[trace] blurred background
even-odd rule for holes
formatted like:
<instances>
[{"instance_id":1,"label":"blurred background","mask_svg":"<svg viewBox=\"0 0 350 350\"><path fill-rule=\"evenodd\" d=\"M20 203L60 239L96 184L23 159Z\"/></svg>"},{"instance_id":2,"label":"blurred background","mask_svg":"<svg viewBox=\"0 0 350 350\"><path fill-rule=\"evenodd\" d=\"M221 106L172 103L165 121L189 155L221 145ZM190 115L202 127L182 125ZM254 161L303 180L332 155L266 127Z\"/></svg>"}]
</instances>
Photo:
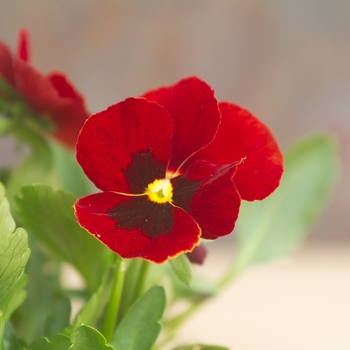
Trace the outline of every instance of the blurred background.
<instances>
[{"instance_id":1,"label":"blurred background","mask_svg":"<svg viewBox=\"0 0 350 350\"><path fill-rule=\"evenodd\" d=\"M29 30L31 42L31 61L43 74L54 70L63 71L85 96L89 109L93 113L130 96L137 96L150 89L174 83L184 77L196 75L209 83L215 90L219 101L228 100L241 105L251 111L269 126L284 151L299 139L320 131L332 132L338 141L343 172L331 200L311 234L305 247L289 260L251 268L232 287L213 303L209 303L184 329L181 336L184 342L211 342L242 350L327 349L350 349L349 317L350 313L350 214L350 181L348 181L350 169L350 2L337 0L281 0L277 1L179 0L100 1L0 0L0 39L15 50L18 30L23 27ZM16 162L11 138L0 141L0 166ZM216 256L214 252L209 258L207 265L215 269ZM226 247L218 247L222 252Z\"/></svg>"}]
</instances>

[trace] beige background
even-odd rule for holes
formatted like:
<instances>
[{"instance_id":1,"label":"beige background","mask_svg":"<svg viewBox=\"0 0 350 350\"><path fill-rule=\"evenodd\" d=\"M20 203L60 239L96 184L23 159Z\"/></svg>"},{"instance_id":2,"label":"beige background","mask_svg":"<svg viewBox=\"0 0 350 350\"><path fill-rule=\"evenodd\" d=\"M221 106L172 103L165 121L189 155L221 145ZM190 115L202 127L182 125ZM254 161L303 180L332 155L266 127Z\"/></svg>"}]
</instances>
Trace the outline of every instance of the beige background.
<instances>
[{"instance_id":1,"label":"beige background","mask_svg":"<svg viewBox=\"0 0 350 350\"><path fill-rule=\"evenodd\" d=\"M84 94L91 112L96 112L131 95L138 95L151 88L174 83L183 77L197 75L208 82L215 90L219 100L230 100L247 108L269 125L284 150L302 137L325 129L338 137L343 173L332 200L312 232L307 246L287 262L270 264L249 270L221 299L203 309L204 314L191 323L183 335L186 340L216 342L241 350L328 349L350 349L349 322L350 314L349 287L350 259L349 237L350 225L350 186L349 177L350 155L350 1L310 0L231 1L217 0L172 0L106 1L0 0L0 38L14 48L19 27L27 28L31 35L33 64L45 73L54 69L64 71ZM0 165L13 163L13 145L11 140L0 141ZM218 245L222 253L233 254ZM218 259L212 261L211 266L216 266Z\"/></svg>"}]
</instances>

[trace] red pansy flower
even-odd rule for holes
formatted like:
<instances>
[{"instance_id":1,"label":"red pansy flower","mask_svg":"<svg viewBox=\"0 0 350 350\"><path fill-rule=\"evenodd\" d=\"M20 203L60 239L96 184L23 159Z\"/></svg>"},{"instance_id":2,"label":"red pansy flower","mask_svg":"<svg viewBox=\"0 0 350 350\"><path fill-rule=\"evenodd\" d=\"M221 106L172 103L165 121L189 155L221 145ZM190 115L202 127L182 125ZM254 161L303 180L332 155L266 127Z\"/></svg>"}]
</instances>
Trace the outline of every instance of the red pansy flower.
<instances>
[{"instance_id":1,"label":"red pansy flower","mask_svg":"<svg viewBox=\"0 0 350 350\"><path fill-rule=\"evenodd\" d=\"M45 76L29 64L28 36L26 31L22 30L19 34L19 38L17 51L17 55L13 57L8 47L0 41L0 76L16 90L28 103L34 110L49 119L54 125L55 129L54 136L69 147L75 147L77 136L84 122L89 115L85 107L83 97L74 88L65 75L55 72Z\"/></svg>"},{"instance_id":2,"label":"red pansy flower","mask_svg":"<svg viewBox=\"0 0 350 350\"><path fill-rule=\"evenodd\" d=\"M283 170L283 157L273 136L266 126L246 110L230 103L218 103L211 88L196 77L183 80L173 86L161 88L147 93L142 98L130 98L90 117L85 123L79 135L77 145L77 159L88 177L103 192L80 198L75 204L75 213L78 223L111 249L126 258L139 257L159 263L185 252L191 252L202 237L206 239L214 239L232 232L238 215L241 199L252 200L265 198L278 186Z\"/></svg>"}]
</instances>

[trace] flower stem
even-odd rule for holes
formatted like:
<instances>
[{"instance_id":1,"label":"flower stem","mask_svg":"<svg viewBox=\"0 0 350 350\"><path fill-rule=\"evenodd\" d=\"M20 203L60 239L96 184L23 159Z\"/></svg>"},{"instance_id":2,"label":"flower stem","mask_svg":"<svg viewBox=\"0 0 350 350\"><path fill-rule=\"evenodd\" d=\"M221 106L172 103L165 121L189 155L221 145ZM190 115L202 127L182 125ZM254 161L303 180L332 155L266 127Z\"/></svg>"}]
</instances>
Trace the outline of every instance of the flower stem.
<instances>
[{"instance_id":1,"label":"flower stem","mask_svg":"<svg viewBox=\"0 0 350 350\"><path fill-rule=\"evenodd\" d=\"M150 263L144 260L143 259L139 274L138 279L137 285L136 286L134 295L133 302L137 300L143 293L147 278L148 272L150 265Z\"/></svg>"},{"instance_id":2,"label":"flower stem","mask_svg":"<svg viewBox=\"0 0 350 350\"><path fill-rule=\"evenodd\" d=\"M122 293L124 280L125 270L125 261L118 255L116 263L115 271L111 293L111 296L107 308L103 329L103 333L108 342L112 338L113 334L116 324L119 311L120 302Z\"/></svg>"}]
</instances>

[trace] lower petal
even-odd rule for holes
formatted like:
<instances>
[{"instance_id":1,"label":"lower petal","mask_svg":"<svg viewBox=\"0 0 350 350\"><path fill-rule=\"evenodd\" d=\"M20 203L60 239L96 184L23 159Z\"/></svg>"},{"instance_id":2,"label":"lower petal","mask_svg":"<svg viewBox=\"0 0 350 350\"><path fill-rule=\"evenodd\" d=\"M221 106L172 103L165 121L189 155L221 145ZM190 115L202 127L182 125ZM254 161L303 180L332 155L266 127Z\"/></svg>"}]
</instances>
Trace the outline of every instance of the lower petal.
<instances>
[{"instance_id":1,"label":"lower petal","mask_svg":"<svg viewBox=\"0 0 350 350\"><path fill-rule=\"evenodd\" d=\"M194 247L199 241L201 231L197 223L182 209L170 206L164 216L158 216L162 220L156 221L154 215L150 214L153 208L147 204L153 204L144 197L129 197L110 192L104 192L81 198L75 204L75 214L79 224L112 250L125 258L143 258L157 263L161 263L184 252L192 251ZM164 204L154 204L160 207Z\"/></svg>"}]
</instances>

